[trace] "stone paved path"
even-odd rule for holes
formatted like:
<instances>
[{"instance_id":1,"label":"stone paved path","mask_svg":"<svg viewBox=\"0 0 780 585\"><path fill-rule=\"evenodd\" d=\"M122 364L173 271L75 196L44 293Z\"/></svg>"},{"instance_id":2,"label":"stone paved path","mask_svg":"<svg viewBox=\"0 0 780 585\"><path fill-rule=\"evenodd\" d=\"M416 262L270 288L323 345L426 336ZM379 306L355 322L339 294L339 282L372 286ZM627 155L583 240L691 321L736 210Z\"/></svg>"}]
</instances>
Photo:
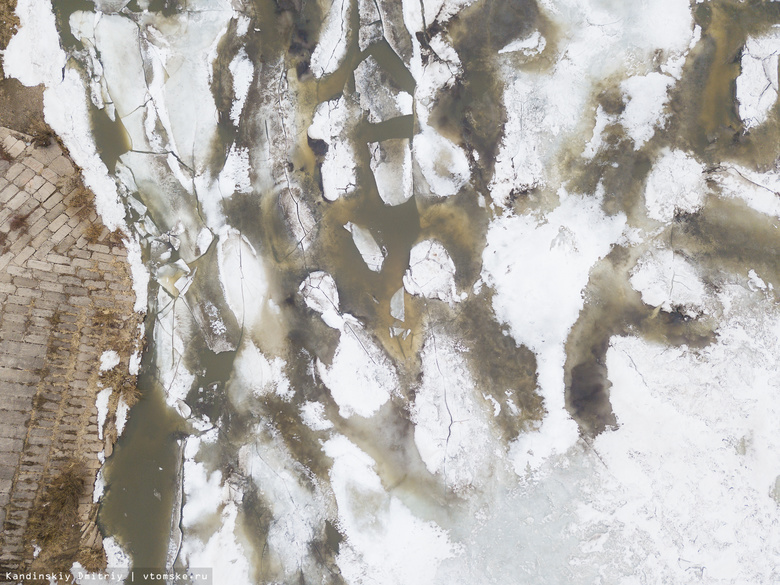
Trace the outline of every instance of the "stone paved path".
<instances>
[{"instance_id":1,"label":"stone paved path","mask_svg":"<svg viewBox=\"0 0 780 585\"><path fill-rule=\"evenodd\" d=\"M100 381L99 358L105 349L125 350L119 367L127 371L129 352L136 342L140 316L132 312L134 302L125 250L121 242L102 226L90 204L78 205L85 197L76 169L56 144L41 149L25 144L24 137L0 127L0 137L6 160L0 161L0 526L0 567L27 567L32 560L32 545L26 536L27 520L34 506L39 504L44 485L74 456L85 460L92 476L80 508L85 529L84 539L91 535L94 543L95 530L86 528L95 511L92 499L95 473L99 466L98 455L107 444L98 437L98 415L95 403ZM106 432L110 444L112 419L110 413ZM112 393L112 411L116 407L118 392Z\"/></svg>"}]
</instances>

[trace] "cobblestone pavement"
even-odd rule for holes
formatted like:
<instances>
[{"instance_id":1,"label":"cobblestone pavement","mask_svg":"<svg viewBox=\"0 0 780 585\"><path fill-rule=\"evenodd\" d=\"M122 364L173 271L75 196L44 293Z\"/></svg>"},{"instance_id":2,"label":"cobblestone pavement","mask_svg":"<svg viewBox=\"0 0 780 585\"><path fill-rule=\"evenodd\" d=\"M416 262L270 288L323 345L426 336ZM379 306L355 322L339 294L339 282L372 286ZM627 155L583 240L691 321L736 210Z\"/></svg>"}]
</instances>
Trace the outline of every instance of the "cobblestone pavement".
<instances>
[{"instance_id":1,"label":"cobblestone pavement","mask_svg":"<svg viewBox=\"0 0 780 585\"><path fill-rule=\"evenodd\" d=\"M115 436L113 415L119 394L113 391L104 440L99 439L96 400L100 379L99 360L104 350L116 349L123 358L118 367L127 372L129 354L135 346L140 316L133 312L134 301L125 249L120 240L103 227L82 187L77 170L56 144L41 148L26 144L24 136L0 127L3 158L0 162L0 427L0 567L28 567L33 559L32 544L26 534L28 517L39 504L47 482L75 457L84 460L91 473L79 510L82 518L82 543L97 548L102 545L93 522L96 510L92 500L95 474L100 465L98 456Z\"/></svg>"}]
</instances>

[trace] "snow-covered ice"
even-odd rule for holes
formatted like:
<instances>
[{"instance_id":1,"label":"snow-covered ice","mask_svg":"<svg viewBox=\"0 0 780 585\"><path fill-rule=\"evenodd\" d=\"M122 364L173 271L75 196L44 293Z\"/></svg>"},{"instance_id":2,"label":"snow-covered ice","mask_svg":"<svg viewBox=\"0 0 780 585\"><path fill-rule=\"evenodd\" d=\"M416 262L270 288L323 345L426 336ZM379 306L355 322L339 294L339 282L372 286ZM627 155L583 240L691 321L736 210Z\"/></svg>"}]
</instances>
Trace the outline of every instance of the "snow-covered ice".
<instances>
[{"instance_id":1,"label":"snow-covered ice","mask_svg":"<svg viewBox=\"0 0 780 585\"><path fill-rule=\"evenodd\" d=\"M456 270L455 265L447 251L441 243L435 240L425 240L415 245L410 252L409 268L406 272L403 279L405 289L409 294L438 299L450 303L454 303L462 300L456 289L454 277Z\"/></svg>"},{"instance_id":2,"label":"snow-covered ice","mask_svg":"<svg viewBox=\"0 0 780 585\"><path fill-rule=\"evenodd\" d=\"M740 117L748 129L762 124L767 118L771 109L777 101L778 95L778 56L780 52L780 26L774 25L766 34L759 36L749 36L742 51L741 62L741 71L736 81L736 94Z\"/></svg>"}]
</instances>

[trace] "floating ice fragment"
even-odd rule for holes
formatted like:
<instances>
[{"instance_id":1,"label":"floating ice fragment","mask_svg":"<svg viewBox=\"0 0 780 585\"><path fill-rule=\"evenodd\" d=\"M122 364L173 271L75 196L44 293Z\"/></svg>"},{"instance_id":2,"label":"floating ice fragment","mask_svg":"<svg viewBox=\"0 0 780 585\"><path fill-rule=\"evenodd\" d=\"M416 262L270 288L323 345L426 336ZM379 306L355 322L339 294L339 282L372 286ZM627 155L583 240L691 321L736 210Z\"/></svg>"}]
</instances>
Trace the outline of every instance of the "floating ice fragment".
<instances>
[{"instance_id":1,"label":"floating ice fragment","mask_svg":"<svg viewBox=\"0 0 780 585\"><path fill-rule=\"evenodd\" d=\"M369 149L371 153L370 167L374 176L379 194L384 203L392 206L402 204L411 198L413 186L412 171L412 156L409 139L391 139L376 143L369 143Z\"/></svg>"},{"instance_id":2,"label":"floating ice fragment","mask_svg":"<svg viewBox=\"0 0 780 585\"><path fill-rule=\"evenodd\" d=\"M742 51L741 64L741 72L736 81L736 95L739 106L739 114L747 129L760 125L766 120L778 97L778 56L780 52L780 26L774 25L766 34L759 36L749 36Z\"/></svg>"},{"instance_id":3,"label":"floating ice fragment","mask_svg":"<svg viewBox=\"0 0 780 585\"><path fill-rule=\"evenodd\" d=\"M354 111L356 107L353 98L342 95L338 99L324 102L317 107L312 123L308 130L308 136L312 139L324 141L328 146L321 168L324 198L329 201L334 201L341 196L349 195L355 191L357 182L356 171L355 154L351 145L348 126L355 121Z\"/></svg>"},{"instance_id":4,"label":"floating ice fragment","mask_svg":"<svg viewBox=\"0 0 780 585\"><path fill-rule=\"evenodd\" d=\"M456 269L454 264L447 251L441 243L435 240L425 240L415 245L410 252L410 265L403 278L404 287L409 294L422 296L428 298L436 298L449 303L459 302L460 298L456 292L454 277Z\"/></svg>"},{"instance_id":5,"label":"floating ice fragment","mask_svg":"<svg viewBox=\"0 0 780 585\"><path fill-rule=\"evenodd\" d=\"M348 0L332 0L331 5L320 32L318 44L312 54L310 63L311 69L315 77L320 78L336 71L347 53L348 44L351 37L349 23L352 3Z\"/></svg>"},{"instance_id":6,"label":"floating ice fragment","mask_svg":"<svg viewBox=\"0 0 780 585\"><path fill-rule=\"evenodd\" d=\"M321 314L323 321L331 327L340 329L343 323L343 319L340 314L339 309L339 298L336 284L332 276L322 271L318 271L310 274L301 284L299 289L307 306L312 309Z\"/></svg>"},{"instance_id":7,"label":"floating ice fragment","mask_svg":"<svg viewBox=\"0 0 780 585\"><path fill-rule=\"evenodd\" d=\"M514 40L498 51L501 54L517 52L521 52L526 56L530 56L537 55L544 51L546 44L546 40L539 31L535 31L526 38Z\"/></svg>"},{"instance_id":8,"label":"floating ice fragment","mask_svg":"<svg viewBox=\"0 0 780 585\"><path fill-rule=\"evenodd\" d=\"M349 221L344 227L352 234L353 241L369 269L376 272L380 272L385 258L386 252L377 244L370 231Z\"/></svg>"},{"instance_id":9,"label":"floating ice fragment","mask_svg":"<svg viewBox=\"0 0 780 585\"><path fill-rule=\"evenodd\" d=\"M404 295L404 288L400 287L392 296L390 302L390 315L399 321L403 322L405 318Z\"/></svg>"},{"instance_id":10,"label":"floating ice fragment","mask_svg":"<svg viewBox=\"0 0 780 585\"><path fill-rule=\"evenodd\" d=\"M356 89L360 96L360 105L363 111L368 113L368 122L377 123L400 116L412 114L412 101L411 96L400 88L393 79L379 64L373 56L369 56L359 64L354 73Z\"/></svg>"}]
</instances>

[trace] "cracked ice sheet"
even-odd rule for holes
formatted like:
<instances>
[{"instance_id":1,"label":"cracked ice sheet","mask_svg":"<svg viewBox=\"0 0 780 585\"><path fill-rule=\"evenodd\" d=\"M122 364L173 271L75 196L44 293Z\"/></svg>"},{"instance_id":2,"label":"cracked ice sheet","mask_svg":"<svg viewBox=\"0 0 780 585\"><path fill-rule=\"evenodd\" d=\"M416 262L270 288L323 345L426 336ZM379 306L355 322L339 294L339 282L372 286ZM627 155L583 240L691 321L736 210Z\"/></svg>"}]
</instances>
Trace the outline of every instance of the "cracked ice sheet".
<instances>
[{"instance_id":1,"label":"cracked ice sheet","mask_svg":"<svg viewBox=\"0 0 780 585\"><path fill-rule=\"evenodd\" d=\"M292 456L280 436L266 437L266 424L262 423L256 427L254 434L257 439L239 449L238 458L241 471L252 480L258 489L258 496L264 507L274 518L268 530L267 540L268 554L280 563L289 583L298 581L302 573L308 577L307 582L320 582L322 568L317 565L318 558L310 552L316 543L311 542L324 530L325 516L329 503L318 482L311 482L304 467Z\"/></svg>"},{"instance_id":2,"label":"cracked ice sheet","mask_svg":"<svg viewBox=\"0 0 780 585\"><path fill-rule=\"evenodd\" d=\"M359 106L351 96L342 95L337 99L321 103L317 108L311 125L308 130L308 136L313 139L322 140L329 145L321 168L323 187L323 197L329 201L334 201L341 196L349 195L355 191L357 181L355 155L349 134L349 126L358 119Z\"/></svg>"},{"instance_id":3,"label":"cracked ice sheet","mask_svg":"<svg viewBox=\"0 0 780 585\"><path fill-rule=\"evenodd\" d=\"M694 318L704 313L710 313L713 303L695 267L683 256L667 248L650 250L641 256L631 274L630 282L632 287L641 294L644 303L669 312L680 306L687 316Z\"/></svg>"},{"instance_id":4,"label":"cracked ice sheet","mask_svg":"<svg viewBox=\"0 0 780 585\"><path fill-rule=\"evenodd\" d=\"M372 583L376 585L427 585L434 582L440 563L458 553L458 549L450 540L447 533L435 523L418 518L397 498L387 493L374 469L375 461L343 436L338 435L328 440L323 446L324 453L334 461L330 471L330 480L338 508L338 524L345 537L340 546L336 561L347 583Z\"/></svg>"},{"instance_id":5,"label":"cracked ice sheet","mask_svg":"<svg viewBox=\"0 0 780 585\"><path fill-rule=\"evenodd\" d=\"M324 363L318 359L316 363L317 372L339 407L339 414L344 417L355 415L366 417L373 416L399 387L398 375L392 363L359 321L350 314L340 314L338 294L334 280L328 273L314 272L303 281L299 289L307 306L319 313L327 325L340 331L339 343L330 365Z\"/></svg>"},{"instance_id":6,"label":"cracked ice sheet","mask_svg":"<svg viewBox=\"0 0 780 585\"><path fill-rule=\"evenodd\" d=\"M156 361L160 382L164 390L167 404L175 408L182 414L189 410L183 402L195 381L195 376L187 370L183 362L185 347L184 339L191 339L196 327L191 313L185 303L173 301L161 287L158 294L157 303L160 308L153 334L156 352Z\"/></svg>"},{"instance_id":7,"label":"cracked ice sheet","mask_svg":"<svg viewBox=\"0 0 780 585\"><path fill-rule=\"evenodd\" d=\"M329 9L323 26L320 31L318 43L311 57L310 66L315 77L320 78L336 71L347 53L351 32L349 25L352 3L348 0L331 0Z\"/></svg>"},{"instance_id":8,"label":"cracked ice sheet","mask_svg":"<svg viewBox=\"0 0 780 585\"><path fill-rule=\"evenodd\" d=\"M698 210L704 203L708 190L704 174L704 166L691 156L679 150L672 150L664 148L655 162L648 177L645 192L645 202L649 218L664 222L670 222L678 212L692 213Z\"/></svg>"},{"instance_id":9,"label":"cracked ice sheet","mask_svg":"<svg viewBox=\"0 0 780 585\"><path fill-rule=\"evenodd\" d=\"M760 173L750 169L736 165L722 165L718 172L711 175L720 187L720 193L725 197L741 199L751 208L759 212L773 217L780 218L780 199L777 195L780 191L780 176L777 171L772 171Z\"/></svg>"},{"instance_id":10,"label":"cracked ice sheet","mask_svg":"<svg viewBox=\"0 0 780 585\"><path fill-rule=\"evenodd\" d=\"M452 489L455 493L463 492L471 487L485 490L495 478L494 469L498 464L494 459L496 455L502 458L506 451L491 424L493 406L488 404L477 390L465 361L462 356L464 349L446 335L431 332L423 347L421 355L423 379L415 394L414 404L411 410L411 418L415 425L414 440L421 457L430 473L441 474L447 489Z\"/></svg>"},{"instance_id":11,"label":"cracked ice sheet","mask_svg":"<svg viewBox=\"0 0 780 585\"><path fill-rule=\"evenodd\" d=\"M268 302L268 282L265 265L247 239L237 230L226 226L219 234L220 238L217 248L220 284L224 292L227 303L240 325L252 330L259 322Z\"/></svg>"},{"instance_id":12,"label":"cracked ice sheet","mask_svg":"<svg viewBox=\"0 0 780 585\"><path fill-rule=\"evenodd\" d=\"M438 299L451 304L456 303L465 298L465 293L461 296L457 294L454 278L456 268L447 251L441 243L435 240L425 240L415 245L410 252L409 267L405 273L403 279L404 287L409 294L421 296L427 298Z\"/></svg>"},{"instance_id":13,"label":"cracked ice sheet","mask_svg":"<svg viewBox=\"0 0 780 585\"><path fill-rule=\"evenodd\" d=\"M537 355L540 390L547 412L540 431L521 435L512 445L515 468L521 474L527 466L538 467L550 454L565 452L578 438L577 426L566 411L564 404L564 383L565 341L584 304L582 291L588 281L590 269L596 261L605 256L620 237L626 224L625 215L606 216L601 208L603 193L600 187L598 194L585 197L560 191L561 205L542 219L532 214L518 216L507 214L493 221L488 230L486 247L483 253L482 277L486 284L494 288L493 305L498 320L507 324L515 341L526 346Z\"/></svg>"},{"instance_id":14,"label":"cracked ice sheet","mask_svg":"<svg viewBox=\"0 0 780 585\"><path fill-rule=\"evenodd\" d=\"M777 101L778 93L778 53L780 53L780 27L775 25L766 34L756 37L752 36L748 37L744 46L741 59L741 71L736 80L736 96L739 107L739 115L747 129L760 125L766 120L771 109Z\"/></svg>"},{"instance_id":15,"label":"cracked ice sheet","mask_svg":"<svg viewBox=\"0 0 780 585\"><path fill-rule=\"evenodd\" d=\"M607 355L611 401L620 428L603 433L594 442L594 448L606 466L601 475L601 486L580 504L580 522L601 527L601 539L592 554L627 560L604 567L603 582L617 582L622 575L653 575L653 582L684 583L695 577L706 583L771 583L779 579L780 535L773 527L780 521L780 509L771 494L780 471L780 438L775 430L780 410L778 379L778 338L780 319L777 308L756 302L764 293L750 293L740 284L728 288L723 304L738 306L722 323L716 343L698 352L658 345L634 337L614 337Z\"/></svg>"}]
</instances>

